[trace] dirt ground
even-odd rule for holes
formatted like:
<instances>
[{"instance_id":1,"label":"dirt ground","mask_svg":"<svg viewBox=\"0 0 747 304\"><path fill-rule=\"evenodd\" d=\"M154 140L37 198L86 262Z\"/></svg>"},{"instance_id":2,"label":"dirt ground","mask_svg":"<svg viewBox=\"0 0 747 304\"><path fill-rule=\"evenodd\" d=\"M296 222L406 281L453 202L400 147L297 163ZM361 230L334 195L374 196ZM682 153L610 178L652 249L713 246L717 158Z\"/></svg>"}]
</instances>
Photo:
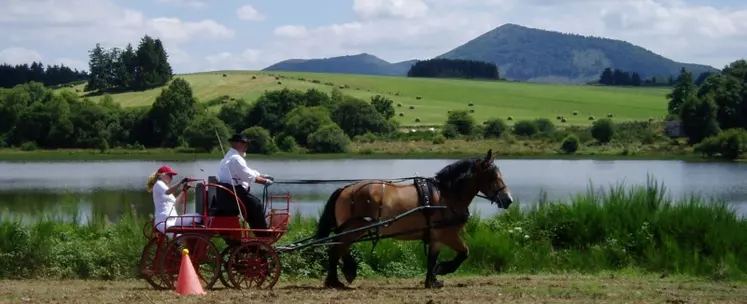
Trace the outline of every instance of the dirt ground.
<instances>
[{"instance_id":1,"label":"dirt ground","mask_svg":"<svg viewBox=\"0 0 747 304\"><path fill-rule=\"evenodd\" d=\"M446 286L439 290L424 290L420 280L380 279L364 279L354 282L351 290L339 291L321 289L321 281L279 282L272 291L231 290L215 289L202 296L178 296L172 291L154 291L143 281L0 281L0 303L158 303L365 303L542 303L747 303L747 283L722 283L691 279L679 279L651 277L587 276L566 275L550 276L523 276L507 275L485 277L444 277Z\"/></svg>"}]
</instances>

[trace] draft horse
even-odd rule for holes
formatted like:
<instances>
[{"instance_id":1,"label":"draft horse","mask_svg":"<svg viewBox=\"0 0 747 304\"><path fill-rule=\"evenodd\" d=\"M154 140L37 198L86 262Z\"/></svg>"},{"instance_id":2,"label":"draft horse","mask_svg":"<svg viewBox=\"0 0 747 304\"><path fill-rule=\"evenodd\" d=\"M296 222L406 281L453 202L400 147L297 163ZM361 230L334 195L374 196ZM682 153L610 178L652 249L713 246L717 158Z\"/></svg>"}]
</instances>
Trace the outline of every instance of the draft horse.
<instances>
[{"instance_id":1,"label":"draft horse","mask_svg":"<svg viewBox=\"0 0 747 304\"><path fill-rule=\"evenodd\" d=\"M479 191L493 203L497 203L498 207L506 209L511 205L513 199L500 171L494 163L494 156L491 148L486 156L459 160L443 168L432 177L415 178L413 184L395 184L389 181L377 180L361 181L336 189L327 201L318 223L315 238L320 239L327 237L333 232L337 234L371 225L384 220L390 219L421 206L431 206L422 210L422 216L411 214L374 229L378 231L382 237L387 237L397 240L422 240L427 247L427 270L424 288L442 288L444 283L435 276L453 273L468 257L469 249L459 234L469 218L469 205ZM337 270L338 262L342 258L342 271L349 284L357 277L357 263L350 253L349 249L355 241L360 239L368 232L364 228L359 231L341 235L336 238L336 243L328 248L329 257L325 282L325 287L341 289L347 288L338 278ZM456 257L450 261L436 262L442 244L457 252Z\"/></svg>"}]
</instances>

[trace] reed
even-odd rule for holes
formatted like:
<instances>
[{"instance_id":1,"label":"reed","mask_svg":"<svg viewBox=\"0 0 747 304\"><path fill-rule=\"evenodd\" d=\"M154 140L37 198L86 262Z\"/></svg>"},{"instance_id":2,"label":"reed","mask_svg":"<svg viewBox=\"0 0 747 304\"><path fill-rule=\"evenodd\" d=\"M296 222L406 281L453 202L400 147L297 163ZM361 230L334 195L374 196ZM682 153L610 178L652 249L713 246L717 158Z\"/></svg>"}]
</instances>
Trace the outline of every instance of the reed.
<instances>
[{"instance_id":1,"label":"reed","mask_svg":"<svg viewBox=\"0 0 747 304\"><path fill-rule=\"evenodd\" d=\"M705 198L695 194L678 200L670 199L663 185L650 178L646 184L627 186L620 184L598 191L591 184L587 192L577 194L570 202L542 200L536 204L522 208L516 203L508 210L492 217L472 216L463 233L470 250L470 256L456 274L535 273L580 273L591 274L613 271L653 272L670 275L685 275L734 280L742 279L747 271L747 262L739 257L747 255L747 225L724 201ZM135 277L141 249L147 241L142 234L142 226L147 219L132 212L112 223L107 218L93 218L81 224L81 219L63 222L51 215L31 223L5 217L0 223L0 278L59 278L118 279ZM425 270L424 248L421 243L380 240L375 247L370 243L359 243L354 246L354 254L360 262L360 276L421 277ZM327 248L317 247L281 255L283 278L304 277L317 278L323 276ZM316 224L316 218L294 215L285 236L277 244L285 244L312 234ZM443 250L442 259L451 258L454 252Z\"/></svg>"}]
</instances>

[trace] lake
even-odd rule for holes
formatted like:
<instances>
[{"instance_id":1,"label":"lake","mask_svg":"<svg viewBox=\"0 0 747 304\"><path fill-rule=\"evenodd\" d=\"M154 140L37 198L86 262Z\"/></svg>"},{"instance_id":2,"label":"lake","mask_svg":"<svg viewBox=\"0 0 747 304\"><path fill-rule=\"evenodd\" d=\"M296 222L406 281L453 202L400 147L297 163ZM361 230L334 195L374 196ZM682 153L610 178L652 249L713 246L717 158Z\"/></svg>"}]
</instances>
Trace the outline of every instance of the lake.
<instances>
[{"instance_id":1,"label":"lake","mask_svg":"<svg viewBox=\"0 0 747 304\"><path fill-rule=\"evenodd\" d=\"M151 214L153 209L151 195L144 190L147 177L163 163L146 161L103 161L99 162L0 162L0 217L20 216L28 220L44 214L53 214L66 221L78 216L84 223L86 218L105 215L113 221L133 207L139 214ZM747 164L731 163L695 163L679 161L657 161L533 160L496 160L515 199L525 206L536 203L543 190L550 199L568 200L570 196L587 190L590 182L596 186L607 187L621 183L630 184L644 184L648 173L663 182L672 196L677 197L694 192L727 200L743 215L747 210ZM319 179L394 179L416 175L429 176L455 160L248 160L249 165L260 172L272 175L278 180ZM273 193L290 192L294 199L292 209L303 214L317 215L322 205L333 191L344 183L296 185L275 184L269 188ZM198 161L166 163L179 173L179 178L186 176L206 179L210 175L217 175L218 160L196 160ZM502 211L482 198L476 198L471 208L481 215L490 215ZM252 192L259 197L262 187L253 187Z\"/></svg>"}]
</instances>

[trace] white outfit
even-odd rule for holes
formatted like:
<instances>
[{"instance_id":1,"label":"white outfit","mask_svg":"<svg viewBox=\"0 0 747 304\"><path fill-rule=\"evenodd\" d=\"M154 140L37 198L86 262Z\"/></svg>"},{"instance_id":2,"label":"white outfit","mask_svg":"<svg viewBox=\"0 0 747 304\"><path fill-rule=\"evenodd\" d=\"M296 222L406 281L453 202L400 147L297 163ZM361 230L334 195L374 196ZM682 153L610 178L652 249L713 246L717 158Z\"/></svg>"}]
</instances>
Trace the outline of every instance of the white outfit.
<instances>
[{"instance_id":1,"label":"white outfit","mask_svg":"<svg viewBox=\"0 0 747 304\"><path fill-rule=\"evenodd\" d=\"M162 233L165 233L166 229L173 226L189 226L195 223L201 222L201 218L192 216L201 216L197 213L192 213L186 214L180 218L175 208L176 199L173 194L165 194L169 187L164 182L160 180L155 183L153 190L153 199L155 208L154 219L154 225L156 225L156 229ZM169 234L170 237L176 237L170 234Z\"/></svg>"},{"instance_id":2,"label":"white outfit","mask_svg":"<svg viewBox=\"0 0 747 304\"><path fill-rule=\"evenodd\" d=\"M242 154L232 148L231 148L220 162L220 167L218 177L219 182L231 184L243 187L243 188L248 190L251 183L255 182L256 178L262 176L259 172L248 167Z\"/></svg>"}]
</instances>

